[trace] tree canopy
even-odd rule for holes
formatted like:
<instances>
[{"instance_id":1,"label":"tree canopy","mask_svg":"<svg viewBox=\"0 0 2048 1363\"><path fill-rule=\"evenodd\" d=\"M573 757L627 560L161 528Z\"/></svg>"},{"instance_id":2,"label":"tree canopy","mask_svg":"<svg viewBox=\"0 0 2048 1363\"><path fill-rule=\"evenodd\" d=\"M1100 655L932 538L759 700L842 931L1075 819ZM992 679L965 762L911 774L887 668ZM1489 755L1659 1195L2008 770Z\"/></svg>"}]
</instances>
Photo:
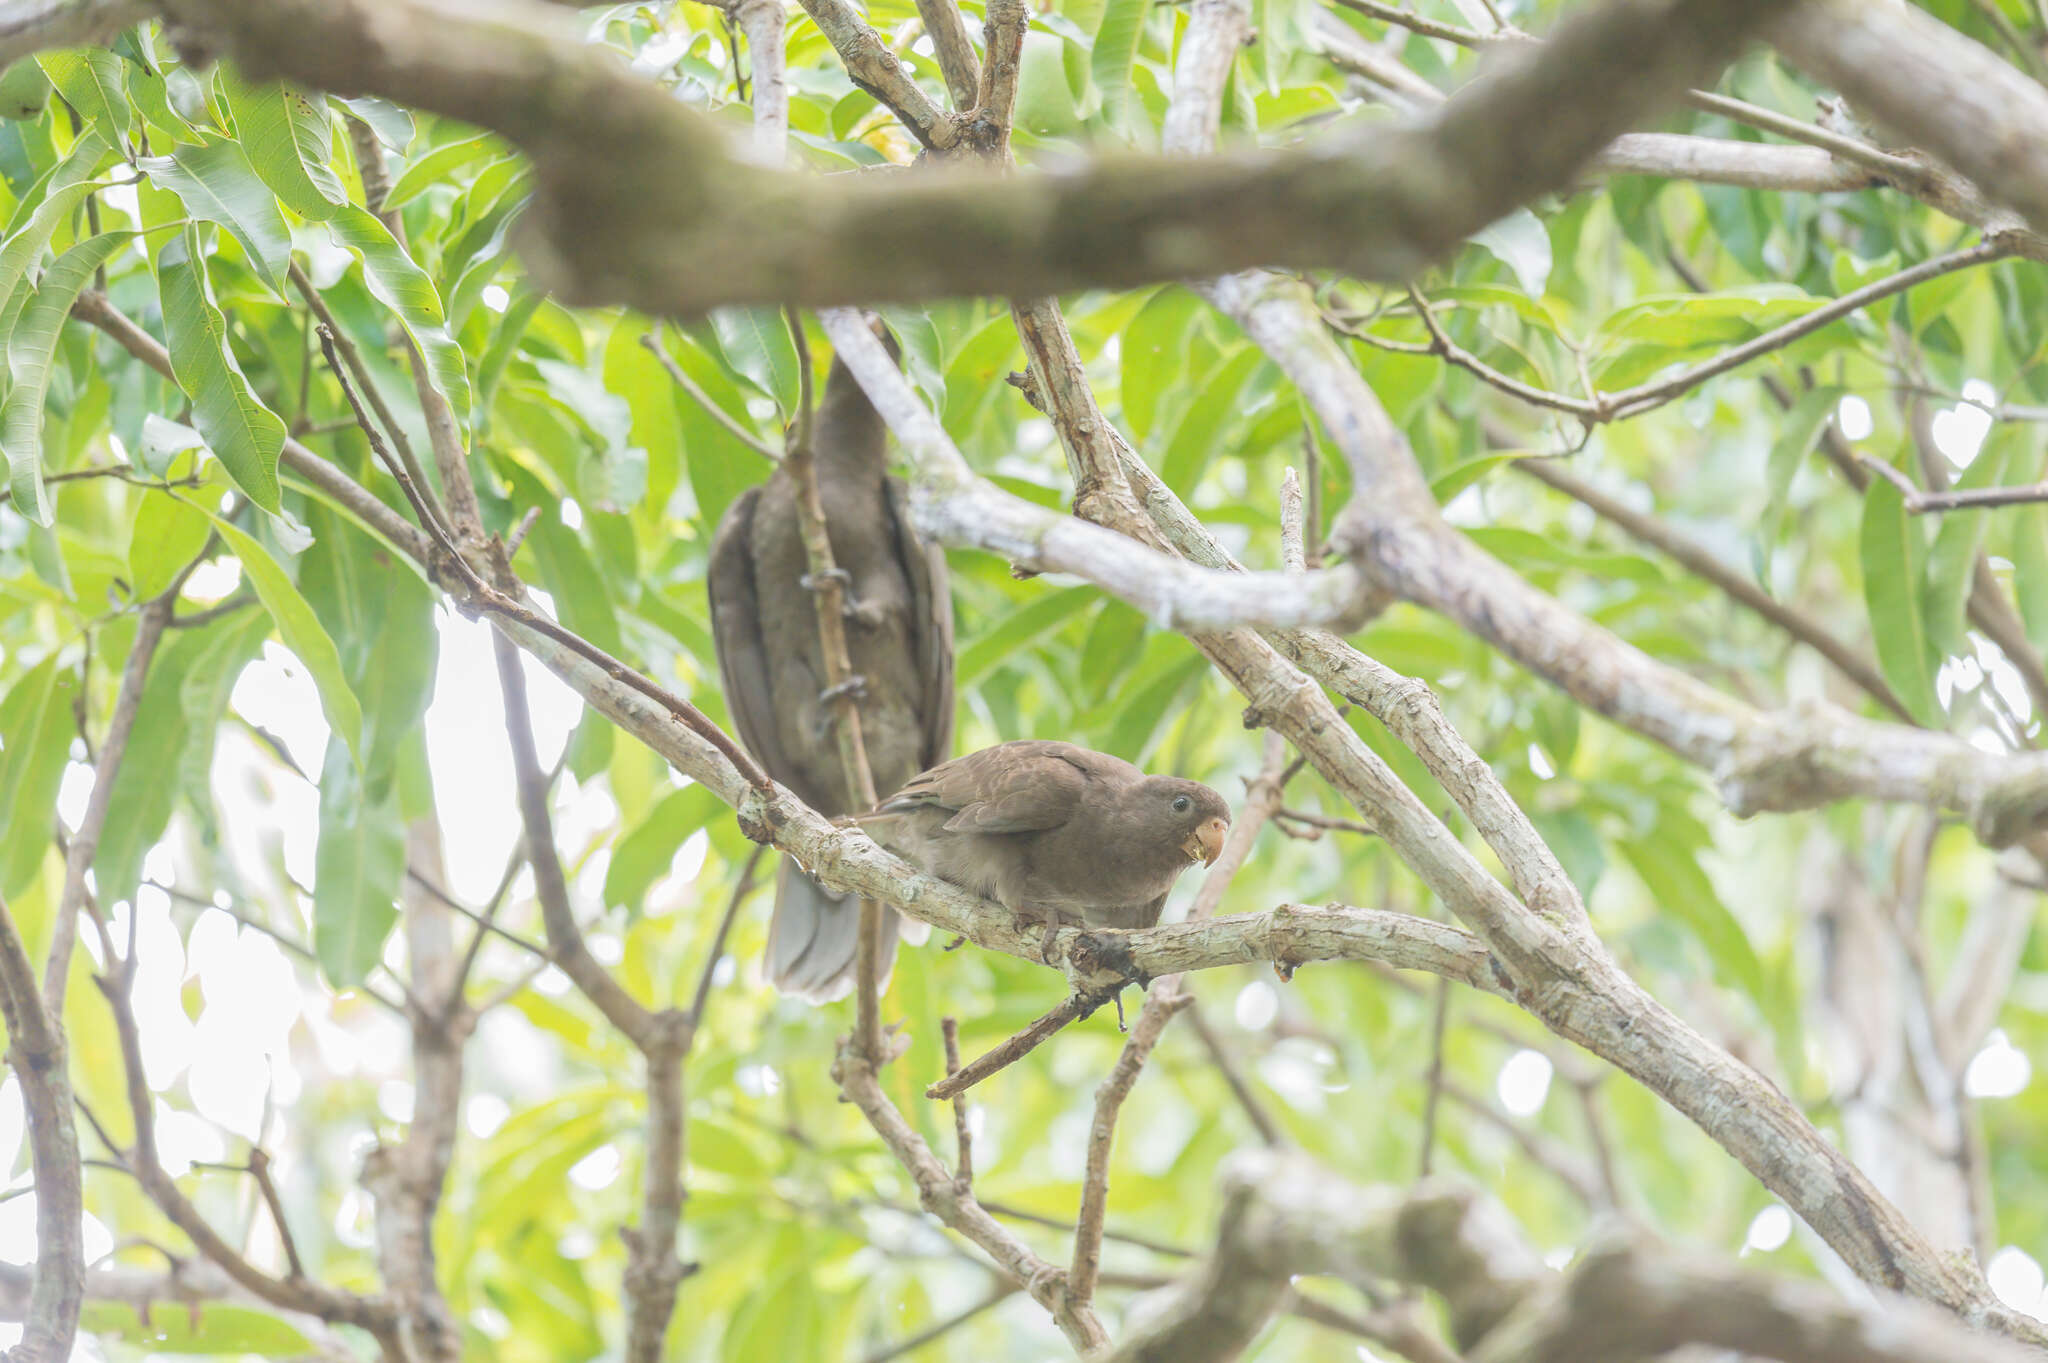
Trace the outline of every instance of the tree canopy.
<instances>
[{"instance_id":1,"label":"tree canopy","mask_svg":"<svg viewBox=\"0 0 2048 1363\"><path fill-rule=\"evenodd\" d=\"M2047 9L2020 1L1740 0L1048 0L467 5L451 0L18 0L0 4L0 454L0 983L8 1045L0 1118L0 1304L24 1360L183 1354L443 1360L1639 1358L1689 1343L1784 1360L2022 1358L2048 1348L2043 1129L2048 957L2032 929L2048 874L2048 235ZM919 531L950 550L959 751L1057 737L1212 785L1237 811L1223 857L1177 889L1162 928L1053 938L800 805L732 740L703 583L719 516L795 449L835 355L887 419ZM881 993L813 1009L762 982L769 885L780 855L937 928Z\"/></svg>"}]
</instances>

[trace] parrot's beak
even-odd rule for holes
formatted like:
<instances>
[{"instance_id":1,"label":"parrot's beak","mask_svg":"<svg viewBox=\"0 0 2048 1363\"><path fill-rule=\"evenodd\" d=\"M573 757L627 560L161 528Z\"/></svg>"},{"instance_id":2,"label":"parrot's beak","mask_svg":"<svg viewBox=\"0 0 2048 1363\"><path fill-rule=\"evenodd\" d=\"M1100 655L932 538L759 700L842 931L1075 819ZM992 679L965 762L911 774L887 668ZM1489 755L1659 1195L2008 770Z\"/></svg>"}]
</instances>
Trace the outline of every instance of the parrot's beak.
<instances>
[{"instance_id":1,"label":"parrot's beak","mask_svg":"<svg viewBox=\"0 0 2048 1363\"><path fill-rule=\"evenodd\" d=\"M1210 819L1195 831L1183 848L1191 860L1199 860L1205 865L1213 865L1222 851L1228 826L1228 819L1218 816Z\"/></svg>"}]
</instances>

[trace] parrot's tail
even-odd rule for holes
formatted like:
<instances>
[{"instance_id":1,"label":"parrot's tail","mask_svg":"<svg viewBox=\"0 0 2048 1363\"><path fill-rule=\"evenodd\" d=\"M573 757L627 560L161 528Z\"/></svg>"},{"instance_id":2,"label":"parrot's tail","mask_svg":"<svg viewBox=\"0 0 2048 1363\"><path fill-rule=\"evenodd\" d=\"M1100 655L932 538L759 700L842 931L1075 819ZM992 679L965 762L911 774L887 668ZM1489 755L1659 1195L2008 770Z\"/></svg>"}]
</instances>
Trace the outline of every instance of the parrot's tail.
<instances>
[{"instance_id":1,"label":"parrot's tail","mask_svg":"<svg viewBox=\"0 0 2048 1363\"><path fill-rule=\"evenodd\" d=\"M854 895L834 893L800 869L793 860L784 857L778 875L776 900L765 953L765 969L776 990L821 1005L845 997L854 987L859 925L859 901ZM887 985L900 935L919 943L930 935L927 924L906 922L893 910L884 908L879 956L884 989Z\"/></svg>"}]
</instances>

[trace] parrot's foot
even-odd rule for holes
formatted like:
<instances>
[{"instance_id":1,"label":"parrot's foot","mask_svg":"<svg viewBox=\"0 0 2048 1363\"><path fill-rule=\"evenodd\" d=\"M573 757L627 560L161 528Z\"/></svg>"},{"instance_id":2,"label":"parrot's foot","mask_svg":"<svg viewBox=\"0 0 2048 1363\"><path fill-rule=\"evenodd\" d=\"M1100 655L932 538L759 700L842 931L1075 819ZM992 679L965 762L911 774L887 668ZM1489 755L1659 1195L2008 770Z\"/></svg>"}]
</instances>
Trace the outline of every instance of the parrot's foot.
<instances>
[{"instance_id":1,"label":"parrot's foot","mask_svg":"<svg viewBox=\"0 0 2048 1363\"><path fill-rule=\"evenodd\" d=\"M844 697L864 698L867 684L864 675L854 674L844 681L819 692L819 703L828 706Z\"/></svg>"},{"instance_id":2,"label":"parrot's foot","mask_svg":"<svg viewBox=\"0 0 2048 1363\"><path fill-rule=\"evenodd\" d=\"M889 610L878 602L858 600L848 593L842 613L846 620L863 629L874 630L882 628L889 623Z\"/></svg>"},{"instance_id":3,"label":"parrot's foot","mask_svg":"<svg viewBox=\"0 0 2048 1363\"><path fill-rule=\"evenodd\" d=\"M821 573L805 573L799 579L799 584L804 590L819 591L826 581L836 581L843 589L850 588L851 577L846 569L834 567Z\"/></svg>"}]
</instances>

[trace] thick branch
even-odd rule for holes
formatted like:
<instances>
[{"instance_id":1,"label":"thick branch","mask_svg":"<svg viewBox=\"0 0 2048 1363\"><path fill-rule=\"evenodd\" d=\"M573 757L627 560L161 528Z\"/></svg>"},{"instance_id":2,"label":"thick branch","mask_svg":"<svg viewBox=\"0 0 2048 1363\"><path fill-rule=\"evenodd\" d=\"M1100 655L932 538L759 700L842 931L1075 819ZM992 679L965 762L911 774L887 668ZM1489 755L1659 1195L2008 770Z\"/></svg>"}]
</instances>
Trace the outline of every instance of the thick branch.
<instances>
[{"instance_id":1,"label":"thick branch","mask_svg":"<svg viewBox=\"0 0 2048 1363\"><path fill-rule=\"evenodd\" d=\"M1570 19L1546 45L1516 51L1417 126L1382 128L1316 149L1237 152L1196 162L1108 155L1056 174L997 176L954 167L929 175L808 178L736 163L713 124L597 49L572 40L545 6L506 0L487 17L412 0L167 0L173 14L217 35L252 73L286 75L341 94L373 93L499 131L532 156L537 177L526 248L533 271L571 303L629 303L650 312L693 315L718 304L766 301L836 304L983 292L992 278L1019 297L1146 282L1259 265L1332 266L1365 276L1404 277L1532 196L1564 186L1602 146L1730 58L1744 31L1778 6L1766 0L1618 0ZM855 77L907 118L929 147L943 148L958 130L884 51L854 64ZM808 10L831 35L844 0L811 0Z\"/></svg>"},{"instance_id":2,"label":"thick branch","mask_svg":"<svg viewBox=\"0 0 2048 1363\"><path fill-rule=\"evenodd\" d=\"M1021 500L979 478L864 324L853 314L830 310L819 317L839 354L897 437L913 467L912 510L921 534L940 543L989 550L1037 572L1075 572L1136 607L1161 626L1209 630L1247 622L1285 625L1333 623L1358 618L1358 577L1345 567L1304 578L1276 573L1222 574L1202 569L1104 528Z\"/></svg>"},{"instance_id":3,"label":"thick branch","mask_svg":"<svg viewBox=\"0 0 2048 1363\"><path fill-rule=\"evenodd\" d=\"M81 1219L83 1212L82 1178L62 1017L48 1008L37 986L34 968L10 910L0 901L0 1015L4 1015L10 1044L7 1057L21 1086L37 1197L37 1255L21 1341L6 1356L13 1363L67 1363L75 1339L85 1280Z\"/></svg>"},{"instance_id":4,"label":"thick branch","mask_svg":"<svg viewBox=\"0 0 2048 1363\"><path fill-rule=\"evenodd\" d=\"M1851 0L1818 0L1790 8L1770 37L1796 66L1841 92L1888 127L1960 171L1993 198L2019 212L2038 232L2048 225L2048 90L1979 44L1929 14L1910 5L1863 5Z\"/></svg>"}]
</instances>

